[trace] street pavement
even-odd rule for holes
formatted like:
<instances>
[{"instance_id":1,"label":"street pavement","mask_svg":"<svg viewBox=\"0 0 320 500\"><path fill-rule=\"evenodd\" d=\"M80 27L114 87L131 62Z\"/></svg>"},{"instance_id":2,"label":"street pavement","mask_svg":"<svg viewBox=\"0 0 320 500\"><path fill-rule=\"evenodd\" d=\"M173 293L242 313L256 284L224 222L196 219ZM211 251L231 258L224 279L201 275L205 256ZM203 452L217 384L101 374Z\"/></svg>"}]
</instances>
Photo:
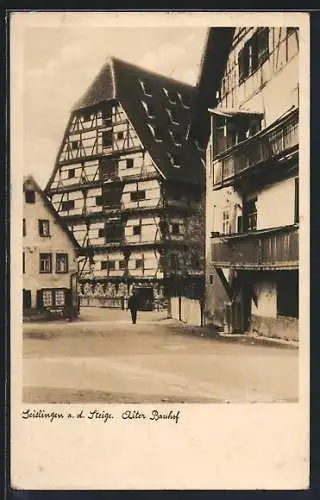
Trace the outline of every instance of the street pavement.
<instances>
[{"instance_id":1,"label":"street pavement","mask_svg":"<svg viewBox=\"0 0 320 500\"><path fill-rule=\"evenodd\" d=\"M24 323L23 401L27 403L157 403L165 402L180 403L247 403L294 402L298 400L298 349L272 345L262 345L253 341L244 343L225 341L204 336L200 327L190 327L173 320L166 319L166 314L159 312L139 312L137 324L131 324L128 312L108 309L82 308L80 320L70 323L62 321L46 323Z\"/></svg>"}]
</instances>

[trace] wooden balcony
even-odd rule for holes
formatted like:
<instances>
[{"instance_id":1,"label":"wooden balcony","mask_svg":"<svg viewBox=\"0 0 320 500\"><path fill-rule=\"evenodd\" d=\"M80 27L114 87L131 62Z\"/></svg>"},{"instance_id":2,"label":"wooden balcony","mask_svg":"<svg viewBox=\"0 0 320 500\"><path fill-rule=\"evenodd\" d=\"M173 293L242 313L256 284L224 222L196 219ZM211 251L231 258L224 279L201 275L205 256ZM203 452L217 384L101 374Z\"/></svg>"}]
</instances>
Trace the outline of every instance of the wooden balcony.
<instances>
[{"instance_id":1,"label":"wooden balcony","mask_svg":"<svg viewBox=\"0 0 320 500\"><path fill-rule=\"evenodd\" d=\"M253 137L246 140L217 155L213 162L213 170L214 176L213 185L213 189L218 189L223 186L232 184L237 176L239 177L250 170L259 166L263 167L275 160L281 160L292 153L298 151L299 137L298 129L299 115L299 110L296 109L282 119L261 131Z\"/></svg>"},{"instance_id":2,"label":"wooden balcony","mask_svg":"<svg viewBox=\"0 0 320 500\"><path fill-rule=\"evenodd\" d=\"M298 226L294 225L245 233L240 233L228 236L227 235L213 236L213 241L211 249L212 261L214 265L219 267L250 270L283 270L298 269L299 253L299 239Z\"/></svg>"}]
</instances>

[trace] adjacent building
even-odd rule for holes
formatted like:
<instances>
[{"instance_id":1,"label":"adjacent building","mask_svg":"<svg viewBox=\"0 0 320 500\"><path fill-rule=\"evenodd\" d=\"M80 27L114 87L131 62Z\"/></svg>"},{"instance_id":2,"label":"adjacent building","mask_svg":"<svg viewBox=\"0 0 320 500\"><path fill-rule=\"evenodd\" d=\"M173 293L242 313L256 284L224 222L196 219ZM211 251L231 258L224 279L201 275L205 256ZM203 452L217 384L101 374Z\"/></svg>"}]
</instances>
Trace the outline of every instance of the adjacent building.
<instances>
[{"instance_id":1,"label":"adjacent building","mask_svg":"<svg viewBox=\"0 0 320 500\"><path fill-rule=\"evenodd\" d=\"M138 289L141 309L152 309L166 306L168 299L174 296L172 308L180 307L176 314L181 317L181 295L199 299L202 293L204 270L204 228L203 224L204 156L194 142L184 140L190 120L194 91L193 87L145 70L111 57L86 92L73 107L57 157L55 167L44 191L80 246L79 277L81 288L81 304L119 307L134 288Z\"/></svg>"},{"instance_id":2,"label":"adjacent building","mask_svg":"<svg viewBox=\"0 0 320 500\"><path fill-rule=\"evenodd\" d=\"M231 332L254 331L264 335L298 339L299 295L299 103L299 30L293 27L247 27L243 28L212 28L209 33L198 88L198 103L188 136L197 139L202 147L207 146L206 171L206 283L205 312L206 322Z\"/></svg>"},{"instance_id":3,"label":"adjacent building","mask_svg":"<svg viewBox=\"0 0 320 500\"><path fill-rule=\"evenodd\" d=\"M29 176L24 179L23 188L24 201L23 208L23 313L25 317L41 314L47 316L52 314L72 318L78 314L77 271L77 256L78 244L33 178Z\"/></svg>"}]
</instances>

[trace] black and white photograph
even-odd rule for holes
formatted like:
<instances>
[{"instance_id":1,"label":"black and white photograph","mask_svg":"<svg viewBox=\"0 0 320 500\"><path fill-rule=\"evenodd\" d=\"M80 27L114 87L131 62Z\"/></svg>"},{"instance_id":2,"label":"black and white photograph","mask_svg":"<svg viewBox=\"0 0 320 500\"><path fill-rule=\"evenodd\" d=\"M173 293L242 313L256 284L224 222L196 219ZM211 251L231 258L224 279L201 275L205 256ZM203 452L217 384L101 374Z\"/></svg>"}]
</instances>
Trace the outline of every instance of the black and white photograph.
<instances>
[{"instance_id":1,"label":"black and white photograph","mask_svg":"<svg viewBox=\"0 0 320 500\"><path fill-rule=\"evenodd\" d=\"M185 413L197 408L212 415L209 430L218 411L220 427L226 410L229 431L237 433L232 411L294 411L305 399L307 370L303 369L309 333L305 323L309 299L300 274L307 286L308 249L301 246L301 234L308 235L308 141L302 146L301 122L307 127L308 81L301 80L308 50L304 15L278 16L235 14L224 22L223 14L202 14L146 13L145 24L138 13L25 12L12 14L11 49L16 58L11 58L12 165L12 205L12 226L14 245L14 307L22 310L15 324L12 356L16 359L18 376L15 391L20 425L35 429L40 426L53 435L80 419L106 432L117 420L133 434L142 432L143 426L170 426L168 441L183 423ZM292 474L292 463L280 462L285 479L305 481L305 459L299 457L296 465L302 474ZM302 438L297 446L299 455L307 434L299 415ZM17 479L34 476L30 462ZM187 487L197 480L184 478ZM198 427L209 425L199 417ZM262 438L265 431L254 423ZM154 475L155 488L162 482Z\"/></svg>"}]
</instances>

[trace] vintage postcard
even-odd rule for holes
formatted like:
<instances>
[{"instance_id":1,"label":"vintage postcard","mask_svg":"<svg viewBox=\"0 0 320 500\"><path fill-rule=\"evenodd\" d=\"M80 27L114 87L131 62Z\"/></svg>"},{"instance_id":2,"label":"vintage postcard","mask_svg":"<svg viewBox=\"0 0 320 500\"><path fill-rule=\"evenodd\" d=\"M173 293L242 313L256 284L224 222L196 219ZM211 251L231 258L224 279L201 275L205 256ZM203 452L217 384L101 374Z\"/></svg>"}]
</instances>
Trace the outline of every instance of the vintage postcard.
<instances>
[{"instance_id":1,"label":"vintage postcard","mask_svg":"<svg viewBox=\"0 0 320 500\"><path fill-rule=\"evenodd\" d=\"M18 489L122 489L306 489L309 482L309 15L299 13L47 12L17 12L10 13L11 259L11 486Z\"/></svg>"}]
</instances>

